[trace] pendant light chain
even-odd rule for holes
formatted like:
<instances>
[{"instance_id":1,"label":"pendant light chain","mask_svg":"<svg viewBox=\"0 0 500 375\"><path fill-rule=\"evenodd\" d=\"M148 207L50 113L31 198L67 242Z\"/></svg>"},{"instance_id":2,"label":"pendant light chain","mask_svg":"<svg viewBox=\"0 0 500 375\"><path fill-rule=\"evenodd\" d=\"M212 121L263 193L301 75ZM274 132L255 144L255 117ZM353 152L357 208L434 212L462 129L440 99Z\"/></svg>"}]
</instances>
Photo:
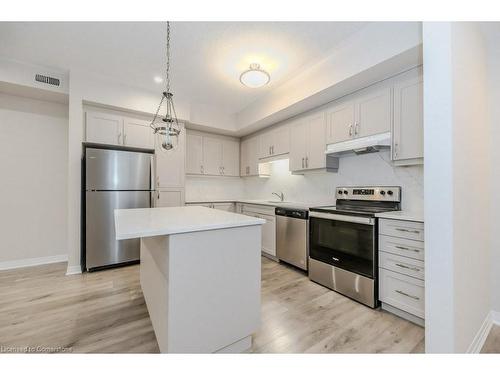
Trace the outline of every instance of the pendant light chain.
<instances>
[{"instance_id":1,"label":"pendant light chain","mask_svg":"<svg viewBox=\"0 0 500 375\"><path fill-rule=\"evenodd\" d=\"M150 125L158 139L162 150L171 150L174 146L173 137L177 142L181 129L177 117L173 101L173 95L170 91L170 22L167 20L167 30L166 53L167 62L166 65L166 91L162 93L162 97L153 119ZM163 121L165 125L163 126L155 124L162 106L165 101L166 111Z\"/></svg>"}]
</instances>

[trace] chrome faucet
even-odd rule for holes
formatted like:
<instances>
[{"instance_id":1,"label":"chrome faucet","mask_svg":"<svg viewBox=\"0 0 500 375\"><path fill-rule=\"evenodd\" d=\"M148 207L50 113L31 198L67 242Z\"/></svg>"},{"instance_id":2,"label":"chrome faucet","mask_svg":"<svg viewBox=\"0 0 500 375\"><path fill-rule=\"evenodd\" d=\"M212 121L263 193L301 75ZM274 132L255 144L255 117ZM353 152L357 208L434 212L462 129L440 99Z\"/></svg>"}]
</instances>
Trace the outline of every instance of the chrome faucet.
<instances>
[{"instance_id":1,"label":"chrome faucet","mask_svg":"<svg viewBox=\"0 0 500 375\"><path fill-rule=\"evenodd\" d=\"M272 194L277 196L279 197L281 202L285 201L284 200L284 193L282 192L276 193L278 192L273 192Z\"/></svg>"}]
</instances>

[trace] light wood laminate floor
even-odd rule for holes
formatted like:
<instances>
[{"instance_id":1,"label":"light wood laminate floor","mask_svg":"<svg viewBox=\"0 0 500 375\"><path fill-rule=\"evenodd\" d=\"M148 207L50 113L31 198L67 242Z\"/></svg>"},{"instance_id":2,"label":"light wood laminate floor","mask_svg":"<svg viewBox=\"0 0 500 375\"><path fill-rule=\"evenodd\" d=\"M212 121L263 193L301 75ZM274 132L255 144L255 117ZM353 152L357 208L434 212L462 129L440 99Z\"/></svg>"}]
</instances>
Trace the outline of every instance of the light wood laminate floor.
<instances>
[{"instance_id":1,"label":"light wood laminate floor","mask_svg":"<svg viewBox=\"0 0 500 375\"><path fill-rule=\"evenodd\" d=\"M139 265L79 275L65 276L66 263L54 264L0 272L0 340L1 352L25 351L27 347L39 351L101 352L105 353L116 352L157 353L158 348L140 287L139 278ZM312 282L301 272L287 266L262 258L262 326L255 335L251 353L328 353L337 352L360 353L387 352L424 352L424 332L422 328L386 312L370 309L328 289Z\"/></svg>"}]
</instances>

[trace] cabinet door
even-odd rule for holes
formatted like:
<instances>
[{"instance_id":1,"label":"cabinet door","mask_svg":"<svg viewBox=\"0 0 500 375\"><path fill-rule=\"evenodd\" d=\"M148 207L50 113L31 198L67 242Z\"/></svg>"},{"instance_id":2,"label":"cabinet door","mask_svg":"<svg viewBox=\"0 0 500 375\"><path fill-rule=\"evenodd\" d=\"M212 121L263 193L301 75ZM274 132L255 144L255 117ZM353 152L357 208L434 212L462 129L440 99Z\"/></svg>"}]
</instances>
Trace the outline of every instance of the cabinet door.
<instances>
[{"instance_id":1,"label":"cabinet door","mask_svg":"<svg viewBox=\"0 0 500 375\"><path fill-rule=\"evenodd\" d=\"M247 161L248 159L248 174L251 176L255 176L259 175L259 137L253 137L248 140Z\"/></svg>"},{"instance_id":2,"label":"cabinet door","mask_svg":"<svg viewBox=\"0 0 500 375\"><path fill-rule=\"evenodd\" d=\"M203 164L204 174L211 175L222 175L222 141L217 138L207 137L203 136Z\"/></svg>"},{"instance_id":3,"label":"cabinet door","mask_svg":"<svg viewBox=\"0 0 500 375\"><path fill-rule=\"evenodd\" d=\"M355 108L353 100L338 105L327 111L326 117L327 115L328 126L326 143L329 144L340 142L351 139L354 134Z\"/></svg>"},{"instance_id":4,"label":"cabinet door","mask_svg":"<svg viewBox=\"0 0 500 375\"><path fill-rule=\"evenodd\" d=\"M291 139L290 150L289 167L290 171L297 171L302 170L306 168L307 145L308 139L308 123L303 119L296 122L291 125Z\"/></svg>"},{"instance_id":5,"label":"cabinet door","mask_svg":"<svg viewBox=\"0 0 500 375\"><path fill-rule=\"evenodd\" d=\"M234 203L214 203L213 206L214 209L223 210L221 211L235 212L235 207Z\"/></svg>"},{"instance_id":6,"label":"cabinet door","mask_svg":"<svg viewBox=\"0 0 500 375\"><path fill-rule=\"evenodd\" d=\"M181 123L181 133L179 134L178 143L174 149L167 151L163 151L157 147L155 151L156 163L156 187L183 187L185 182L185 160L186 150L185 145L186 135L184 127Z\"/></svg>"},{"instance_id":7,"label":"cabinet door","mask_svg":"<svg viewBox=\"0 0 500 375\"><path fill-rule=\"evenodd\" d=\"M273 131L268 131L259 135L259 158L265 158L271 156L271 151L274 139L273 135Z\"/></svg>"},{"instance_id":8,"label":"cabinet door","mask_svg":"<svg viewBox=\"0 0 500 375\"><path fill-rule=\"evenodd\" d=\"M423 80L421 74L394 85L394 117L393 140L393 160L417 159L423 157Z\"/></svg>"},{"instance_id":9,"label":"cabinet door","mask_svg":"<svg viewBox=\"0 0 500 375\"><path fill-rule=\"evenodd\" d=\"M184 205L184 189L158 189L156 192L155 207L176 207Z\"/></svg>"},{"instance_id":10,"label":"cabinet door","mask_svg":"<svg viewBox=\"0 0 500 375\"><path fill-rule=\"evenodd\" d=\"M271 152L272 156L285 154L290 152L290 126L282 126L274 130L273 130L272 139Z\"/></svg>"},{"instance_id":11,"label":"cabinet door","mask_svg":"<svg viewBox=\"0 0 500 375\"><path fill-rule=\"evenodd\" d=\"M315 115L307 118L308 128L308 140L306 162L306 169L317 169L326 167L326 157L325 153L326 145L325 132L326 134L325 113L319 113Z\"/></svg>"},{"instance_id":12,"label":"cabinet door","mask_svg":"<svg viewBox=\"0 0 500 375\"><path fill-rule=\"evenodd\" d=\"M240 144L240 176L245 176L249 175L249 151L251 139L245 139L247 140L242 140Z\"/></svg>"},{"instance_id":13,"label":"cabinet door","mask_svg":"<svg viewBox=\"0 0 500 375\"><path fill-rule=\"evenodd\" d=\"M359 98L356 102L356 116L354 130L354 135L357 137L362 137L387 132L389 132L391 128L391 88L385 88L383 89L374 89Z\"/></svg>"},{"instance_id":14,"label":"cabinet door","mask_svg":"<svg viewBox=\"0 0 500 375\"><path fill-rule=\"evenodd\" d=\"M132 147L147 148L151 149L154 148L154 136L149 121L141 120L130 118L124 118L124 127L123 144Z\"/></svg>"},{"instance_id":15,"label":"cabinet door","mask_svg":"<svg viewBox=\"0 0 500 375\"><path fill-rule=\"evenodd\" d=\"M86 113L86 141L95 143L119 145L123 144L123 117L105 113L95 112L90 112L90 111Z\"/></svg>"},{"instance_id":16,"label":"cabinet door","mask_svg":"<svg viewBox=\"0 0 500 375\"><path fill-rule=\"evenodd\" d=\"M272 256L276 256L276 237L275 218L274 216L266 215L256 215L256 216L266 220L266 223L262 227L262 251Z\"/></svg>"},{"instance_id":17,"label":"cabinet door","mask_svg":"<svg viewBox=\"0 0 500 375\"><path fill-rule=\"evenodd\" d=\"M203 174L204 167L203 164L203 137L200 135L187 133L186 138L186 174Z\"/></svg>"},{"instance_id":18,"label":"cabinet door","mask_svg":"<svg viewBox=\"0 0 500 375\"><path fill-rule=\"evenodd\" d=\"M222 174L228 176L239 176L239 142L235 140L222 140Z\"/></svg>"}]
</instances>

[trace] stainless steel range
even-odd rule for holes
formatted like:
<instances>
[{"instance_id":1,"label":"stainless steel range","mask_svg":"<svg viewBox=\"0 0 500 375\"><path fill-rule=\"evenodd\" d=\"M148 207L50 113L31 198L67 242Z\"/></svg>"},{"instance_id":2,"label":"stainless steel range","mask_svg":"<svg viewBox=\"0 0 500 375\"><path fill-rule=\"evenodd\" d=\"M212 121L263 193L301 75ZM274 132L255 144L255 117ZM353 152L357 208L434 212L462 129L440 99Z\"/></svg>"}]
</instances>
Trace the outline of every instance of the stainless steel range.
<instances>
[{"instance_id":1,"label":"stainless steel range","mask_svg":"<svg viewBox=\"0 0 500 375\"><path fill-rule=\"evenodd\" d=\"M394 186L379 187L371 186L367 187L339 187L336 191L336 206L310 208L309 257L309 279L323 285L373 308L378 306L378 284L377 280L378 266L378 221L374 214L382 212L400 210L401 203L401 188Z\"/></svg>"}]
</instances>

